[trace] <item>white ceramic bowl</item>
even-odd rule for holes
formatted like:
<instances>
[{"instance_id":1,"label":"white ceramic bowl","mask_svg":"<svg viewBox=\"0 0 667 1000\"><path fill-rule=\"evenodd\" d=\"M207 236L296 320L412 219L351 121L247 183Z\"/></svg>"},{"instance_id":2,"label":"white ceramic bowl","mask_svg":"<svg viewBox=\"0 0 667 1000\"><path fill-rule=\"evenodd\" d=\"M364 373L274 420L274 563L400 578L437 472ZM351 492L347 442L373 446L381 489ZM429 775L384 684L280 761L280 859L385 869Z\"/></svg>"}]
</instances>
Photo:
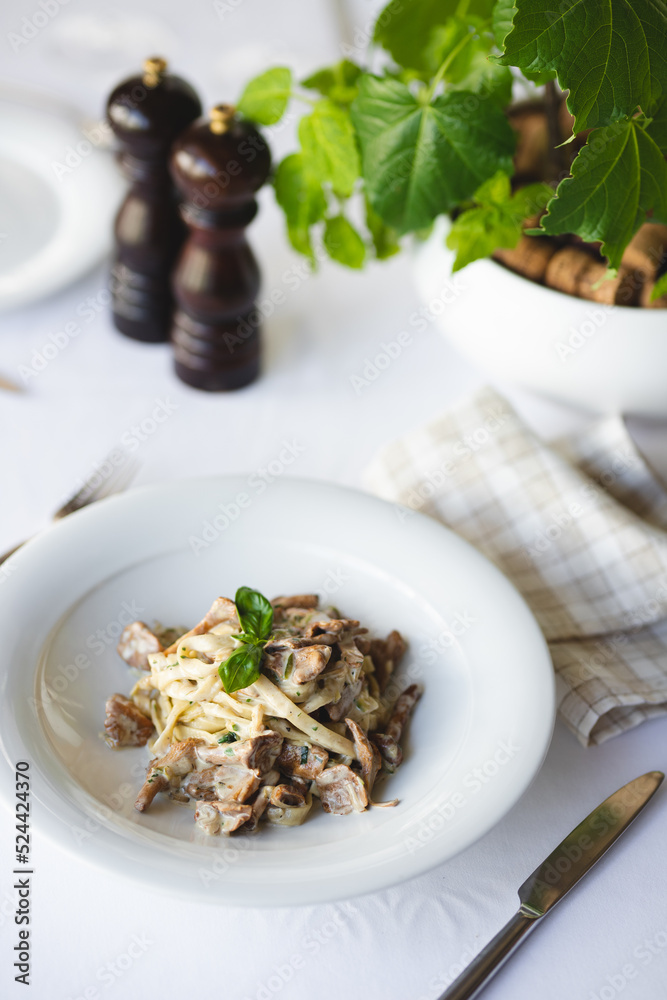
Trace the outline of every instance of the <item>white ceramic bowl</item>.
<instances>
[{"instance_id":1,"label":"white ceramic bowl","mask_svg":"<svg viewBox=\"0 0 667 1000\"><path fill-rule=\"evenodd\" d=\"M444 245L450 221L440 218L431 236L417 248L414 271L418 289L444 335L460 352L496 380L508 380L554 398L590 410L667 416L667 310L598 305L539 285L517 275L489 259L478 260L452 276L451 269L455 254Z\"/></svg>"},{"instance_id":2,"label":"white ceramic bowl","mask_svg":"<svg viewBox=\"0 0 667 1000\"><path fill-rule=\"evenodd\" d=\"M0 790L11 808L15 805L14 768L17 761L29 761L36 837L47 835L78 858L171 894L256 906L320 902L375 890L420 873L452 856L489 830L516 802L536 774L549 744L554 716L554 679L548 651L531 613L508 581L473 548L430 518L410 512L399 517L395 506L363 494L319 483L283 479L260 491L255 478L220 477L146 488L100 502L69 517L27 545L6 564L0 609L3 655L0 667ZM122 625L135 617L185 625L198 619L217 594L233 594L238 585L250 585L270 594L316 591L381 634L397 626L409 640L404 679L423 682L425 693L415 712L403 766L375 791L378 797L399 797L400 805L344 817L328 816L319 810L298 828L263 827L255 836L208 837L195 828L191 809L164 798L143 815L132 808L149 757L144 747L111 752L100 737L106 695L129 691L134 681L114 649Z\"/></svg>"}]
</instances>

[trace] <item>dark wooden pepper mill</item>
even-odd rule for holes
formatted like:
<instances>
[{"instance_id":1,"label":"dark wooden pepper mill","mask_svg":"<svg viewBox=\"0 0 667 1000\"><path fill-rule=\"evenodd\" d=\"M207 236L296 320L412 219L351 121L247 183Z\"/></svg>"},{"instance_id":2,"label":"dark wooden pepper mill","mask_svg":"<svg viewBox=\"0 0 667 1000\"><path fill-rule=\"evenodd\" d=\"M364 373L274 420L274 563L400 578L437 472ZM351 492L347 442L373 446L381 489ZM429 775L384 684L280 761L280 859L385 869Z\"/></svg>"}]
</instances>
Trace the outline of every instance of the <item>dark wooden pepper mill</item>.
<instances>
[{"instance_id":1,"label":"dark wooden pepper mill","mask_svg":"<svg viewBox=\"0 0 667 1000\"><path fill-rule=\"evenodd\" d=\"M171 159L172 178L183 197L181 213L190 231L173 274L173 292L177 304L172 327L172 341L177 376L189 385L210 391L237 389L255 380L260 370L260 324L255 302L260 280L258 265L246 240L245 229L258 211L254 195L266 180L270 170L270 150L259 132L249 123L235 117L233 106L219 105L211 110L210 120L203 118L189 127L174 144Z\"/></svg>"},{"instance_id":2,"label":"dark wooden pepper mill","mask_svg":"<svg viewBox=\"0 0 667 1000\"><path fill-rule=\"evenodd\" d=\"M116 256L112 272L113 317L116 328L131 338L151 342L165 342L169 337L173 307L170 278L172 267L187 233L178 210L178 199L169 174L168 157L174 138L201 113L201 104L195 91L182 78L166 73L167 65L162 58L152 58L145 61L143 75L124 80L112 93L106 106L110 124L121 145L120 165L132 186L118 213L115 224Z\"/></svg>"}]
</instances>

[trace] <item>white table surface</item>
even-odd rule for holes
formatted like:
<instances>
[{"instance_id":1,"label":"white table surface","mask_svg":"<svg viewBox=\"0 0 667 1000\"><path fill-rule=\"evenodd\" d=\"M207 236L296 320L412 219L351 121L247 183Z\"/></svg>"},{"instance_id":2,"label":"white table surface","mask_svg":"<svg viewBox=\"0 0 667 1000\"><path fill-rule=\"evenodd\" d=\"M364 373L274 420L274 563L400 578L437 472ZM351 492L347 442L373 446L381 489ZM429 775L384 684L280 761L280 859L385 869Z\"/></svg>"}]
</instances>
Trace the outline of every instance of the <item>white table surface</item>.
<instances>
[{"instance_id":1,"label":"white table surface","mask_svg":"<svg viewBox=\"0 0 667 1000\"><path fill-rule=\"evenodd\" d=\"M216 909L207 905L175 903L76 862L39 836L39 810L34 818L33 973L30 989L13 984L10 953L16 939L12 883L13 827L4 810L0 818L0 995L57 1000L175 996L184 989L229 1000L366 998L370 1000L432 1000L514 911L517 885L572 827L615 788L646 770L666 767L666 720L653 721L599 748L585 749L558 723L546 763L525 797L492 832L457 858L417 880L350 903L292 910ZM249 472L268 464L287 439L304 447L289 473L355 485L378 446L409 427L419 425L483 379L431 329L415 340L375 382L357 395L350 381L382 347L410 325L410 316L418 306L407 255L360 275L326 264L317 276L294 280L301 263L285 246L280 217L267 190L251 238L264 271L263 299L276 287L286 292L285 302L266 322L266 367L261 382L235 395L207 395L188 389L173 378L168 348L136 345L113 331L106 308L81 325L81 333L16 395L0 391L0 551L35 531L89 471L163 400L173 413L136 447L141 484L208 473ZM242 80L270 61L288 60L305 72L340 55L340 23L336 8L316 0L222 0L219 11L205 0L124 0L114 4L69 0L29 42L14 53L7 38L40 8L34 0L10 0L2 8L3 78L37 86L77 103L90 117L99 114L106 91L156 48L199 87L207 104L236 98ZM618 846L518 952L484 994L491 1000L601 1000L667 997L667 890L665 834L667 795L664 791ZM22 383L19 371L57 330L106 289L106 270L101 268L56 296L0 318L0 373ZM502 386L540 433L558 434L582 424L583 416ZM662 426L646 425L638 429L657 463L665 467ZM352 35L371 20L378 3L360 0L348 6ZM105 49L110 28L118 32L117 49ZM284 152L290 149L289 128L276 139ZM80 41L99 38L99 48L91 55Z\"/></svg>"}]
</instances>

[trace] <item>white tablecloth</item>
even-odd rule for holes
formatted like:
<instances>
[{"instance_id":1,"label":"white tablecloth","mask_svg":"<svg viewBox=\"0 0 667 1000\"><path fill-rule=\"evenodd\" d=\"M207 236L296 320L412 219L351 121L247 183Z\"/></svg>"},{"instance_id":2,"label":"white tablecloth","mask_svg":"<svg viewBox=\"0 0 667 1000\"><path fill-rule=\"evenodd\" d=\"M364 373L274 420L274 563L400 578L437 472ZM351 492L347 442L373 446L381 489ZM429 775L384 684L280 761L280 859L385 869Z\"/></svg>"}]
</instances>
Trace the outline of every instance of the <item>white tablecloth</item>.
<instances>
[{"instance_id":1,"label":"white tablecloth","mask_svg":"<svg viewBox=\"0 0 667 1000\"><path fill-rule=\"evenodd\" d=\"M434 329L417 334L413 314L419 307L406 256L358 275L327 264L316 277L305 277L301 262L287 250L271 193L265 191L251 237L264 271L263 301L275 287L285 292L285 302L266 320L266 368L262 380L240 394L211 396L192 391L173 379L168 349L138 345L113 332L105 307L106 270L100 269L58 295L0 319L0 373L16 379L54 332L78 316L82 332L16 395L0 392L0 551L36 530L109 449L136 440L140 484L207 473L250 472L268 464L286 438L304 447L290 472L354 485L380 444L431 417L449 401L481 384L481 377L451 351ZM293 910L237 910L171 902L78 863L42 839L35 817L32 992L13 983L13 825L3 810L0 824L0 995L56 1000L174 996L186 990L231 1000L374 998L385 1000L431 1000L515 910L517 886L566 833L606 795L642 771L666 766L667 719L655 721L600 747L585 750L558 724L546 762L529 792L497 828L455 860L408 884L347 903ZM270 61L287 60L305 71L340 55L338 8L313 0L235 0L221 1L127 0L110 5L89 0L51 1L59 9L25 46L4 45L3 76L50 88L95 115L111 85L157 47L198 87L208 103L234 99L243 79ZM528 941L487 989L488 1000L667 998L667 880L665 874L667 795L663 793L616 848ZM514 391L511 399L541 432L556 434L575 427L583 417ZM412 340L380 376L357 392L351 379L405 329ZM3 41L39 9L36 0L9 0L0 14ZM93 16L117 32L117 51L90 51L96 32ZM349 9L358 41L378 4L360 0ZM172 414L147 435L140 425L161 402ZM660 465L662 428L638 428ZM121 15L132 18L130 31L122 30ZM277 140L288 150L287 130Z\"/></svg>"}]
</instances>

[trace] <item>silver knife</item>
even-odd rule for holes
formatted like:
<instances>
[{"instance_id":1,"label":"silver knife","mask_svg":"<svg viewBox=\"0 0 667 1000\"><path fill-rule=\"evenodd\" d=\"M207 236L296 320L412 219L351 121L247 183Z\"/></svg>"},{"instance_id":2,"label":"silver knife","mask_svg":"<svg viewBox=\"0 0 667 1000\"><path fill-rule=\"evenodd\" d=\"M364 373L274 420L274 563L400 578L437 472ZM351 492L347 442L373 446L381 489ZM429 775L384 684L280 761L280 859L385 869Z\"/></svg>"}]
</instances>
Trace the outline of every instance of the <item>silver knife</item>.
<instances>
[{"instance_id":1,"label":"silver knife","mask_svg":"<svg viewBox=\"0 0 667 1000\"><path fill-rule=\"evenodd\" d=\"M651 771L626 784L605 800L578 826L565 839L528 878L519 889L520 908L513 917L440 997L439 1000L472 1000L530 932L563 896L580 880L619 837L649 801L665 778L661 771Z\"/></svg>"}]
</instances>

